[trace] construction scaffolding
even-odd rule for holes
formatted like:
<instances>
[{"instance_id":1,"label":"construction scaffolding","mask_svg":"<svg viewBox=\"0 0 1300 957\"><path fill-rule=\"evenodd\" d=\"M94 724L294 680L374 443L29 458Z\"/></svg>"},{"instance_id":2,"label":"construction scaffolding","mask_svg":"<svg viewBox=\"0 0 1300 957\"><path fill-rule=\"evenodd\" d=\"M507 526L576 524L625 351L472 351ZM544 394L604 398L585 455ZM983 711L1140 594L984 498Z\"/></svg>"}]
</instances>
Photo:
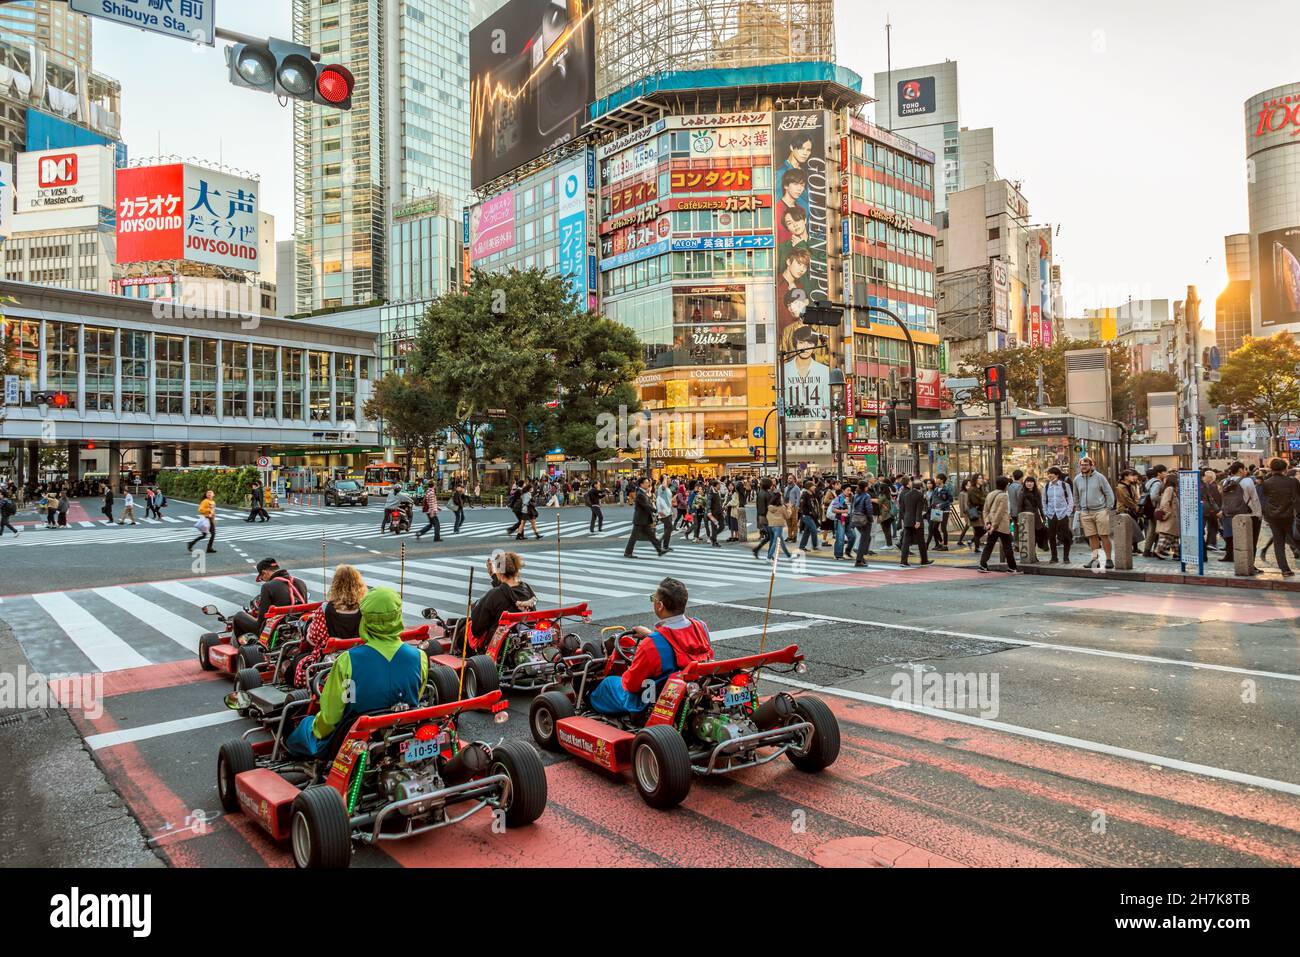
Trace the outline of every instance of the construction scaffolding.
<instances>
[{"instance_id":1,"label":"construction scaffolding","mask_svg":"<svg viewBox=\"0 0 1300 957\"><path fill-rule=\"evenodd\" d=\"M812 62L835 62L834 0L601 0L596 11L597 99L603 98L649 76L703 69L739 69L779 63Z\"/></svg>"}]
</instances>

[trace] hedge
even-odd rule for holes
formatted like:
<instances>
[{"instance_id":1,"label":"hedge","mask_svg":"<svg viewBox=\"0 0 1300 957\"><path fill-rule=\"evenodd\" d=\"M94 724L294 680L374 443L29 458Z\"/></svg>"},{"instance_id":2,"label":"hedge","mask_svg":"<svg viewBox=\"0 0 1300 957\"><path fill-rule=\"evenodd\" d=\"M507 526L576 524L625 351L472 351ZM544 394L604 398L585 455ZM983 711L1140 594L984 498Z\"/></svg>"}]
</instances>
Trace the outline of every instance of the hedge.
<instances>
[{"instance_id":1,"label":"hedge","mask_svg":"<svg viewBox=\"0 0 1300 957\"><path fill-rule=\"evenodd\" d=\"M216 502L221 505L242 507L254 481L258 476L258 470L251 465L242 468L229 470L201 469L186 472L174 471L162 471L159 476L159 486L167 497L199 502L210 488L214 491Z\"/></svg>"}]
</instances>

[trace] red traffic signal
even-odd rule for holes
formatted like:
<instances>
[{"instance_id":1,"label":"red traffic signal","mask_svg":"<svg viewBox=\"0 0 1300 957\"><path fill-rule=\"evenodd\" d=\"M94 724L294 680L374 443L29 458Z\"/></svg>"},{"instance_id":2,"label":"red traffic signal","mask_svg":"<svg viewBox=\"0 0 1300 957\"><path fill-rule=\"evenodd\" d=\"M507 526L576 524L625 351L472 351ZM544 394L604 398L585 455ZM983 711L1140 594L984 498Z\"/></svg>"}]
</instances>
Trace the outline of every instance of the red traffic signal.
<instances>
[{"instance_id":1,"label":"red traffic signal","mask_svg":"<svg viewBox=\"0 0 1300 957\"><path fill-rule=\"evenodd\" d=\"M350 70L340 64L329 64L318 67L316 81L316 95L313 102L349 111L352 105L351 98L355 83L355 78Z\"/></svg>"},{"instance_id":2,"label":"red traffic signal","mask_svg":"<svg viewBox=\"0 0 1300 957\"><path fill-rule=\"evenodd\" d=\"M987 367L985 371L985 385L986 401L1001 403L1005 398L1006 365L997 364Z\"/></svg>"},{"instance_id":3,"label":"red traffic signal","mask_svg":"<svg viewBox=\"0 0 1300 957\"><path fill-rule=\"evenodd\" d=\"M65 392L60 391L53 394L50 398L50 403L54 408L61 409L66 409L69 405L69 397Z\"/></svg>"}]
</instances>

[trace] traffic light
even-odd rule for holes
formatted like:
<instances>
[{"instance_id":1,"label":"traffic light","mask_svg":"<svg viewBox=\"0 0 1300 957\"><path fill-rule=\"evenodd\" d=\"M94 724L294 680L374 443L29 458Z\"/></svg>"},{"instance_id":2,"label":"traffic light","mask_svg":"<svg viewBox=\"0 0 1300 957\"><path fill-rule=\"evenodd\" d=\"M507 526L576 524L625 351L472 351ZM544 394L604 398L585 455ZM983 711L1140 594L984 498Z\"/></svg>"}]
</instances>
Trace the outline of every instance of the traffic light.
<instances>
[{"instance_id":1,"label":"traffic light","mask_svg":"<svg viewBox=\"0 0 1300 957\"><path fill-rule=\"evenodd\" d=\"M355 82L352 73L345 67L335 64L320 65L313 60L313 53L307 46L275 38L269 38L261 43L235 43L225 49L230 81L233 85L346 110L351 110L351 96Z\"/></svg>"},{"instance_id":2,"label":"traffic light","mask_svg":"<svg viewBox=\"0 0 1300 957\"><path fill-rule=\"evenodd\" d=\"M70 402L69 396L64 391L59 391L52 394L49 399L49 403L53 408L61 410L69 408Z\"/></svg>"},{"instance_id":3,"label":"traffic light","mask_svg":"<svg viewBox=\"0 0 1300 957\"><path fill-rule=\"evenodd\" d=\"M810 326L839 327L842 325L843 310L826 304L826 303L813 301L806 306L803 316L803 324Z\"/></svg>"},{"instance_id":4,"label":"traffic light","mask_svg":"<svg viewBox=\"0 0 1300 957\"><path fill-rule=\"evenodd\" d=\"M985 389L986 401L994 403L1000 403L1005 400L1006 396L1005 384L1006 380L1006 367L1000 363L986 368L985 377Z\"/></svg>"}]
</instances>

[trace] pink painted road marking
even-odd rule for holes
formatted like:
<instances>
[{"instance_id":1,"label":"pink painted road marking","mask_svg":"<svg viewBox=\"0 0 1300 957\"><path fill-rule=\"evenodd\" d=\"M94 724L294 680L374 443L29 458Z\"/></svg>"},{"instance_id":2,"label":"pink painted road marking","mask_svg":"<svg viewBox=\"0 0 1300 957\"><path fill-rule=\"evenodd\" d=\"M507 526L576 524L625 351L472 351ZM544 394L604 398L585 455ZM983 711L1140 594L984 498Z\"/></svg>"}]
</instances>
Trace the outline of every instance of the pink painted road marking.
<instances>
[{"instance_id":1,"label":"pink painted road marking","mask_svg":"<svg viewBox=\"0 0 1300 957\"><path fill-rule=\"evenodd\" d=\"M880 587L887 585L928 584L943 582L981 579L986 577L972 569L935 566L919 566L914 570L903 569L896 565L888 570L882 571L845 573L829 578L809 577L798 580L821 584L832 584L839 586Z\"/></svg>"},{"instance_id":2,"label":"pink painted road marking","mask_svg":"<svg viewBox=\"0 0 1300 957\"><path fill-rule=\"evenodd\" d=\"M1256 623L1300 617L1300 606L1278 600L1267 602L1218 601L1171 595L1126 594L1052 603L1058 607L1090 608L1099 610L1236 623Z\"/></svg>"}]
</instances>

